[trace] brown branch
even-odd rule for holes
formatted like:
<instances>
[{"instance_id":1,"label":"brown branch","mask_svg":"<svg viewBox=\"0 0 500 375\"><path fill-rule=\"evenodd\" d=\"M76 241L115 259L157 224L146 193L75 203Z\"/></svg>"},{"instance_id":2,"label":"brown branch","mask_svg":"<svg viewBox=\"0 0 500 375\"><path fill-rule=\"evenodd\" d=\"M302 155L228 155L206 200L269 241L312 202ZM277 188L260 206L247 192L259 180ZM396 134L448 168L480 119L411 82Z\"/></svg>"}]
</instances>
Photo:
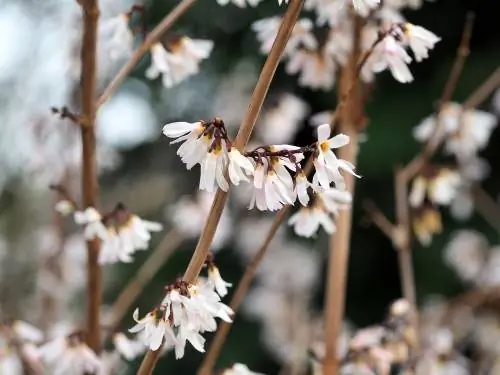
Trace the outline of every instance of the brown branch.
<instances>
[{"instance_id":1,"label":"brown branch","mask_svg":"<svg viewBox=\"0 0 500 375\"><path fill-rule=\"evenodd\" d=\"M244 150L253 130L276 70L293 29L302 9L303 0L292 0L288 6L278 31L277 35L261 72L252 96L247 112L236 137L234 145L240 151ZM202 233L187 268L183 278L186 282L194 282L203 266L211 244L228 196L228 192L224 192L219 189L216 194ZM159 357L161 349L156 351L148 351L137 374L140 375L149 375L153 370Z\"/></svg>"},{"instance_id":2,"label":"brown branch","mask_svg":"<svg viewBox=\"0 0 500 375\"><path fill-rule=\"evenodd\" d=\"M481 104L492 92L500 86L500 67L498 67L473 93L469 96L463 104L463 109L469 109L474 108Z\"/></svg>"},{"instance_id":3,"label":"brown branch","mask_svg":"<svg viewBox=\"0 0 500 375\"><path fill-rule=\"evenodd\" d=\"M326 282L325 309L325 356L323 364L323 374L328 375L337 375L339 369L337 345L344 313L345 297L352 214L351 208L341 211L337 220L337 231L330 237L330 244L328 270ZM339 157L355 164L357 159L358 141L358 124L360 117L359 112L362 108L359 79L359 64L361 53L361 44L362 20L356 16L353 29L354 47L348 64L341 72L339 89L340 97L346 98L344 102L345 106L339 110L340 126L340 131L350 136L350 143L339 150ZM347 174L346 179L347 189L354 194L354 176Z\"/></svg>"},{"instance_id":4,"label":"brown branch","mask_svg":"<svg viewBox=\"0 0 500 375\"><path fill-rule=\"evenodd\" d=\"M97 207L99 203L96 157L95 123L96 109L95 100L96 78L96 66L97 32L99 15L98 0L87 0L81 2L83 14L83 37L81 55L82 64L81 77L81 102L82 112L86 125L81 127L82 151L82 190L84 207ZM87 343L96 353L100 353L101 343L100 324L99 320L100 312L102 287L101 270L98 261L100 242L96 239L87 242L88 253L87 274L87 333L86 337Z\"/></svg>"},{"instance_id":5,"label":"brown branch","mask_svg":"<svg viewBox=\"0 0 500 375\"><path fill-rule=\"evenodd\" d=\"M474 24L474 13L468 13L461 40L460 44L457 50L455 61L444 89L441 97L438 109L436 112L436 120L437 124L431 136L428 141L423 147L420 153L415 156L404 168L401 173L407 181L414 177L434 154L436 152L443 141L442 130L444 126L444 122L442 119L446 105L450 102L452 98L461 75L467 58L470 52L469 46Z\"/></svg>"},{"instance_id":6,"label":"brown branch","mask_svg":"<svg viewBox=\"0 0 500 375\"><path fill-rule=\"evenodd\" d=\"M291 206L284 206L277 214L269 230L263 243L246 268L244 273L232 298L229 305L236 315L248 291L255 276L258 267L268 249L271 242L285 218L287 212ZM210 375L212 372L223 345L231 328L232 324L225 322L221 322L201 365L198 371L198 375Z\"/></svg>"},{"instance_id":7,"label":"brown branch","mask_svg":"<svg viewBox=\"0 0 500 375\"><path fill-rule=\"evenodd\" d=\"M395 231L396 227L372 201L367 200L363 203L363 207L369 218L371 222L377 226L386 236L394 242L395 241L394 236Z\"/></svg>"},{"instance_id":8,"label":"brown branch","mask_svg":"<svg viewBox=\"0 0 500 375\"><path fill-rule=\"evenodd\" d=\"M500 232L500 208L497 202L485 191L481 187L476 185L471 188L471 192L473 196L474 201L474 205L476 212L480 214L486 222L499 232Z\"/></svg>"},{"instance_id":9,"label":"brown branch","mask_svg":"<svg viewBox=\"0 0 500 375\"><path fill-rule=\"evenodd\" d=\"M110 333L115 332L122 319L132 304L147 285L157 273L167 260L183 241L183 236L177 231L173 229L165 236L161 242L151 253L148 258L140 268L122 291L112 306L109 314L110 318Z\"/></svg>"},{"instance_id":10,"label":"brown branch","mask_svg":"<svg viewBox=\"0 0 500 375\"><path fill-rule=\"evenodd\" d=\"M61 120L62 119L66 119L66 118L70 120L74 123L78 125L85 126L87 125L84 118L75 113L71 112L68 107L65 106L61 108L52 107L51 110L52 113L59 116Z\"/></svg>"},{"instance_id":11,"label":"brown branch","mask_svg":"<svg viewBox=\"0 0 500 375\"><path fill-rule=\"evenodd\" d=\"M97 104L97 109L103 104L117 91L119 87L125 80L130 73L140 61L145 54L147 54L153 44L157 42L165 32L171 28L174 24L197 0L183 0L167 15L163 19L147 36L141 45L135 50L130 58L117 74L107 87L99 98Z\"/></svg>"}]
</instances>

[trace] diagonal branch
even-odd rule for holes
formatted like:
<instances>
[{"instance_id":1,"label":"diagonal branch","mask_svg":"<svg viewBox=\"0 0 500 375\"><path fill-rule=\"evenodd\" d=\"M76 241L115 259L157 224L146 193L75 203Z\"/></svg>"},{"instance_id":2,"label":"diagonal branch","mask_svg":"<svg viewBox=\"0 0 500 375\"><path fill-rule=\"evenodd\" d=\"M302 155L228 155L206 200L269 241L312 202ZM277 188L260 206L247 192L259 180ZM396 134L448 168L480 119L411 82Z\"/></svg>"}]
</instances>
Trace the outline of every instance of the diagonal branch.
<instances>
[{"instance_id":1,"label":"diagonal branch","mask_svg":"<svg viewBox=\"0 0 500 375\"><path fill-rule=\"evenodd\" d=\"M303 0L292 0L289 5L284 16L272 47L260 74L258 81L255 88L245 117L241 125L234 144L237 149L241 151L244 149L250 137L260 112L271 83L293 29L296 23L303 5ZM194 282L203 266L228 197L228 193L224 192L219 189L216 194L202 233L184 275L183 279L188 282ZM159 358L161 350L155 351L148 351L137 373L139 375L150 375L154 369Z\"/></svg>"},{"instance_id":2,"label":"diagonal branch","mask_svg":"<svg viewBox=\"0 0 500 375\"><path fill-rule=\"evenodd\" d=\"M183 0L148 34L143 42L133 53L128 61L120 70L98 99L96 107L98 108L103 104L117 91L120 86L135 67L141 60L143 56L147 54L152 45L157 42L166 31L171 28L176 21L198 0Z\"/></svg>"}]
</instances>

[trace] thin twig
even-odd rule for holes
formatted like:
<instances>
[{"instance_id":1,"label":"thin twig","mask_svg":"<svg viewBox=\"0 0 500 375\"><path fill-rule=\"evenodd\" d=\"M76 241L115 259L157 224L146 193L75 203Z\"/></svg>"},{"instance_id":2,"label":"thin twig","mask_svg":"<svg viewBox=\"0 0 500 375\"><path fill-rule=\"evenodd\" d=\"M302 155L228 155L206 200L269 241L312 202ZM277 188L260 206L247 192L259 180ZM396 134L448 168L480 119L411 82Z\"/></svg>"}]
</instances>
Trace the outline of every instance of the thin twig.
<instances>
[{"instance_id":1,"label":"thin twig","mask_svg":"<svg viewBox=\"0 0 500 375\"><path fill-rule=\"evenodd\" d=\"M250 137L275 73L293 29L296 23L303 5L303 0L292 0L289 5L283 18L273 45L269 53L261 72L252 96L246 115L241 125L235 140L234 145L238 150L243 151ZM216 194L203 230L183 278L186 282L195 282L199 273L203 266L219 222L227 199L228 193L219 189ZM155 351L148 351L137 374L140 375L150 375L157 363L161 350Z\"/></svg>"},{"instance_id":2,"label":"thin twig","mask_svg":"<svg viewBox=\"0 0 500 375\"><path fill-rule=\"evenodd\" d=\"M183 240L183 235L173 228L171 231L167 233L161 242L151 253L147 259L127 285L122 291L112 306L109 314L111 322L109 323L111 333L115 332L122 319L132 304L165 263L170 256L179 246Z\"/></svg>"},{"instance_id":3,"label":"thin twig","mask_svg":"<svg viewBox=\"0 0 500 375\"><path fill-rule=\"evenodd\" d=\"M476 185L471 188L471 192L473 196L475 209L483 218L490 225L500 233L500 208L497 202L485 191L481 187Z\"/></svg>"},{"instance_id":4,"label":"thin twig","mask_svg":"<svg viewBox=\"0 0 500 375\"><path fill-rule=\"evenodd\" d=\"M86 0L81 3L83 14L83 38L81 54L82 63L81 84L81 96L82 116L84 117L86 126L81 126L82 152L82 183L83 203L84 207L98 207L98 188L96 154L95 122L96 110L95 100L96 78L96 61L97 37L99 13L98 0ZM96 353L100 352L101 343L99 318L100 314L102 284L100 267L98 263L98 258L100 242L96 239L87 242L88 253L87 274L87 343Z\"/></svg>"},{"instance_id":5,"label":"thin twig","mask_svg":"<svg viewBox=\"0 0 500 375\"><path fill-rule=\"evenodd\" d=\"M162 20L147 36L141 45L135 50L130 58L117 74L107 87L99 98L97 104L97 109L103 104L114 94L130 73L140 61L145 54L147 54L152 45L157 42L166 31L171 28L174 24L197 0L183 0L168 14Z\"/></svg>"},{"instance_id":6,"label":"thin twig","mask_svg":"<svg viewBox=\"0 0 500 375\"><path fill-rule=\"evenodd\" d=\"M329 375L336 375L338 371L337 348L344 312L345 297L352 214L351 208L341 211L337 220L337 231L330 237L330 243L328 269L326 282L325 309L325 356L323 364L323 373ZM361 54L361 33L363 24L360 18L356 16L353 28L354 46L348 65L342 69L339 89L340 97L345 98L345 107L339 110L340 124L340 131L350 136L350 143L339 150L339 157L355 164L358 150L358 132L357 123L360 119L359 112L362 106L360 100L359 71L363 67L358 64ZM354 194L354 176L347 174L346 179L347 190Z\"/></svg>"},{"instance_id":7,"label":"thin twig","mask_svg":"<svg viewBox=\"0 0 500 375\"><path fill-rule=\"evenodd\" d=\"M500 86L500 67L498 67L471 95L467 98L463 104L463 109L471 109L476 107L482 103L492 92Z\"/></svg>"},{"instance_id":8,"label":"thin twig","mask_svg":"<svg viewBox=\"0 0 500 375\"><path fill-rule=\"evenodd\" d=\"M277 214L269 230L263 243L246 268L237 288L234 293L230 303L230 306L236 315L248 291L255 276L258 267L283 221L290 206L284 206ZM223 345L231 328L232 324L224 322L221 322L200 367L198 371L198 375L210 375L212 372Z\"/></svg>"},{"instance_id":9,"label":"thin twig","mask_svg":"<svg viewBox=\"0 0 500 375\"><path fill-rule=\"evenodd\" d=\"M461 40L460 44L457 50L455 61L446 84L442 93L438 109L436 112L437 123L429 140L423 147L420 153L415 156L404 168L401 173L407 182L417 174L438 149L443 141L442 130L444 123L443 118L447 104L451 101L464 67L465 63L470 51L469 47L475 18L473 13L468 13ZM499 79L500 77L500 68L499 70Z\"/></svg>"},{"instance_id":10,"label":"thin twig","mask_svg":"<svg viewBox=\"0 0 500 375\"><path fill-rule=\"evenodd\" d=\"M369 200L367 200L363 203L363 207L367 214L371 222L373 222L386 236L394 241L394 235L396 227L394 225L375 204L375 203Z\"/></svg>"}]
</instances>

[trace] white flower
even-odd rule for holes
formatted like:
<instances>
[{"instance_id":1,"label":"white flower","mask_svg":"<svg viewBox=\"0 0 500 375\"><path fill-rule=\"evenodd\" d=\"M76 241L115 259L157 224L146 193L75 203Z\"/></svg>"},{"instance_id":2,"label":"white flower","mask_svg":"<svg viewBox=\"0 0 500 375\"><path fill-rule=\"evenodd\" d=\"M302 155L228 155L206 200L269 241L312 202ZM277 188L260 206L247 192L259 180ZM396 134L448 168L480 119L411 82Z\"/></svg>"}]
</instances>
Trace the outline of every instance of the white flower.
<instances>
[{"instance_id":1,"label":"white flower","mask_svg":"<svg viewBox=\"0 0 500 375\"><path fill-rule=\"evenodd\" d=\"M322 188L327 189L330 187L330 182L334 182L337 188L342 189L346 188L343 176L340 173L340 168L357 177L360 177L354 173L354 166L346 160L338 159L331 149L341 147L347 145L349 142L349 137L343 134L330 138L330 124L325 124L318 127L318 135L317 150L318 154L314 160L314 166L316 171L316 175L319 183Z\"/></svg>"},{"instance_id":2,"label":"white flower","mask_svg":"<svg viewBox=\"0 0 500 375\"><path fill-rule=\"evenodd\" d=\"M212 137L209 135L203 135L206 129L206 124L201 122L190 123L184 122L176 122L167 124L163 128L163 134L170 138L177 138L170 144L184 142L179 148L177 152L183 162L185 163L188 170L192 168L195 165L202 162L207 153L209 147L212 141Z\"/></svg>"},{"instance_id":3,"label":"white flower","mask_svg":"<svg viewBox=\"0 0 500 375\"><path fill-rule=\"evenodd\" d=\"M289 55L296 51L300 45L309 50L315 50L318 44L313 32L313 24L311 20L306 18L297 21L293 29L289 40L286 46L284 53L285 56ZM282 18L278 16L257 20L252 24L252 28L256 33L256 37L261 44L260 51L264 54L268 54L273 44L279 28Z\"/></svg>"},{"instance_id":4,"label":"white flower","mask_svg":"<svg viewBox=\"0 0 500 375\"><path fill-rule=\"evenodd\" d=\"M413 81L413 77L407 65L413 60L411 58L403 47L399 44L393 36L389 35L384 38L382 42L378 43L368 60L369 62L367 65L376 73L380 72L386 69L389 69L394 78L401 83L408 83Z\"/></svg>"},{"instance_id":5,"label":"white flower","mask_svg":"<svg viewBox=\"0 0 500 375\"><path fill-rule=\"evenodd\" d=\"M280 209L287 204L293 204L294 191L293 184L291 177L284 167L279 162L275 163L270 167L267 162L264 164L258 164L255 169L253 185L254 185L253 193L249 207L250 210L256 206L258 210L265 211L265 210L276 211Z\"/></svg>"},{"instance_id":6,"label":"white flower","mask_svg":"<svg viewBox=\"0 0 500 375\"><path fill-rule=\"evenodd\" d=\"M229 191L229 185L224 176L224 170L227 163L227 159L226 150L219 144L214 147L205 157L201 163L201 171L199 189L212 193L216 191L217 187L224 191Z\"/></svg>"},{"instance_id":7,"label":"white flower","mask_svg":"<svg viewBox=\"0 0 500 375\"><path fill-rule=\"evenodd\" d=\"M231 368L227 369L222 372L222 375L264 375L263 373L259 373L251 371L246 365L239 363L235 363Z\"/></svg>"},{"instance_id":8,"label":"white flower","mask_svg":"<svg viewBox=\"0 0 500 375\"><path fill-rule=\"evenodd\" d=\"M266 145L287 143L292 141L296 134L300 126L302 121L309 112L309 106L301 99L289 93L285 93L277 99L277 104L268 109L263 112L255 129L259 139Z\"/></svg>"},{"instance_id":9,"label":"white flower","mask_svg":"<svg viewBox=\"0 0 500 375\"><path fill-rule=\"evenodd\" d=\"M232 3L236 6L240 8L245 8L247 4L253 7L257 6L262 0L217 0L217 3L222 6L224 6L230 3Z\"/></svg>"},{"instance_id":10,"label":"white flower","mask_svg":"<svg viewBox=\"0 0 500 375\"><path fill-rule=\"evenodd\" d=\"M132 256L133 252L133 248L129 246L122 246L120 238L115 228L111 227L112 228L108 228L106 239L102 241L99 253L98 263L102 265L109 264L113 264L119 262L127 263L131 263L133 260Z\"/></svg>"},{"instance_id":11,"label":"white flower","mask_svg":"<svg viewBox=\"0 0 500 375\"><path fill-rule=\"evenodd\" d=\"M439 116L442 123L441 132L437 137L447 137L445 144L445 151L458 157L460 162L465 162L469 159L476 156L478 152L486 147L492 132L497 124L496 116L483 111L472 109L464 110L460 104L456 103L447 103L444 107ZM434 135L437 124L436 115L431 115L423 120L414 130L414 137L421 142L427 141L430 137Z\"/></svg>"},{"instance_id":12,"label":"white flower","mask_svg":"<svg viewBox=\"0 0 500 375\"><path fill-rule=\"evenodd\" d=\"M253 165L248 158L244 157L235 147L232 147L228 154L229 162L228 173L229 171L229 177L233 185L239 185L239 181L249 181L245 174L252 175L255 169Z\"/></svg>"},{"instance_id":13,"label":"white flower","mask_svg":"<svg viewBox=\"0 0 500 375\"><path fill-rule=\"evenodd\" d=\"M86 240L92 240L98 238L104 240L108 237L108 232L106 226L102 222L102 216L96 209L92 207L88 207L85 211L74 211L74 219L75 223L81 225L85 225L84 236Z\"/></svg>"},{"instance_id":14,"label":"white flower","mask_svg":"<svg viewBox=\"0 0 500 375\"><path fill-rule=\"evenodd\" d=\"M477 282L480 286L487 287L492 286L496 286L500 285L500 246L496 246L489 250L489 255L486 261L485 266L480 273Z\"/></svg>"},{"instance_id":15,"label":"white flower","mask_svg":"<svg viewBox=\"0 0 500 375\"><path fill-rule=\"evenodd\" d=\"M212 265L213 266L209 266L208 271L208 279L207 284L212 285L214 289L220 297L224 297L226 296L228 292L227 288L232 286L232 284L225 281L221 276L218 268L217 267Z\"/></svg>"},{"instance_id":16,"label":"white flower","mask_svg":"<svg viewBox=\"0 0 500 375\"><path fill-rule=\"evenodd\" d=\"M485 264L488 244L485 238L478 232L467 230L462 230L454 234L451 240L447 245L444 251L444 261L455 270L460 278L468 282L477 280L481 273Z\"/></svg>"},{"instance_id":17,"label":"white flower","mask_svg":"<svg viewBox=\"0 0 500 375\"><path fill-rule=\"evenodd\" d=\"M99 47L105 50L111 60L116 60L120 58L128 56L131 52L133 47L133 35L128 25L129 17L125 14L121 14L116 17L102 20L99 25Z\"/></svg>"},{"instance_id":18,"label":"white flower","mask_svg":"<svg viewBox=\"0 0 500 375\"><path fill-rule=\"evenodd\" d=\"M291 75L299 74L298 80L299 86L307 87L316 90L320 89L326 91L331 89L335 82L336 66L332 57L326 53L320 52L313 52L303 49L299 49L290 56L285 68L287 73Z\"/></svg>"},{"instance_id":19,"label":"white flower","mask_svg":"<svg viewBox=\"0 0 500 375\"><path fill-rule=\"evenodd\" d=\"M122 247L130 248L132 252L139 250L145 250L148 248L151 237L151 232L160 232L163 228L162 224L142 219L136 215L127 212L128 217L124 223L118 226L118 234Z\"/></svg>"},{"instance_id":20,"label":"white flower","mask_svg":"<svg viewBox=\"0 0 500 375\"><path fill-rule=\"evenodd\" d=\"M290 217L288 224L293 226L295 233L300 236L307 237L311 237L316 234L321 225L328 234L332 234L336 229L335 225L331 217L320 206L315 205L311 207L302 207L300 210Z\"/></svg>"},{"instance_id":21,"label":"white flower","mask_svg":"<svg viewBox=\"0 0 500 375\"><path fill-rule=\"evenodd\" d=\"M169 45L165 48L161 43L156 43L151 47L152 63L145 73L148 79L156 79L161 73L163 85L168 88L174 86L190 76L198 73L200 62L209 57L213 47L213 42L209 40L196 40L183 36Z\"/></svg>"},{"instance_id":22,"label":"white flower","mask_svg":"<svg viewBox=\"0 0 500 375\"><path fill-rule=\"evenodd\" d=\"M142 342L135 340L129 339L125 334L121 333L117 333L113 335L112 339L115 348L126 360L130 361L136 358L145 352L145 347Z\"/></svg>"},{"instance_id":23,"label":"white flower","mask_svg":"<svg viewBox=\"0 0 500 375\"><path fill-rule=\"evenodd\" d=\"M203 228L214 198L214 194L208 193L200 190L194 198L188 197L183 197L174 205L166 210L166 215L171 222L179 232L190 238L197 238L200 234ZM230 214L228 206L226 207L222 215L213 240L211 246L211 251L218 251L227 243L232 233L232 226L233 220Z\"/></svg>"},{"instance_id":24,"label":"white flower","mask_svg":"<svg viewBox=\"0 0 500 375\"><path fill-rule=\"evenodd\" d=\"M441 39L431 32L422 27L414 25L410 23L404 23L403 30L404 42L408 44L413 52L416 61L419 62L424 59L428 58L428 51L434 48L434 45L441 40Z\"/></svg>"},{"instance_id":25,"label":"white flower","mask_svg":"<svg viewBox=\"0 0 500 375\"><path fill-rule=\"evenodd\" d=\"M139 319L139 311L137 308L133 314L133 318L136 323L136 325L129 329L129 332L134 333L142 332L142 335L138 336L149 349L155 351L159 349L165 339L167 345L177 344L177 339L168 320L168 317L164 307L159 308L161 309L155 309L147 314L144 318Z\"/></svg>"},{"instance_id":26,"label":"white flower","mask_svg":"<svg viewBox=\"0 0 500 375\"><path fill-rule=\"evenodd\" d=\"M45 344L38 348L38 354L42 360L51 368L51 374L56 375L80 375L84 373L94 373L99 372L102 365L100 360L94 352L76 335L71 335L67 337L57 338Z\"/></svg>"},{"instance_id":27,"label":"white flower","mask_svg":"<svg viewBox=\"0 0 500 375\"><path fill-rule=\"evenodd\" d=\"M23 342L28 342L37 344L41 342L44 336L42 331L36 327L28 323L21 320L15 320L12 324L12 329L17 339Z\"/></svg>"},{"instance_id":28,"label":"white flower","mask_svg":"<svg viewBox=\"0 0 500 375\"><path fill-rule=\"evenodd\" d=\"M360 15L364 17L368 16L371 10L375 9L379 6L380 2L380 0L352 0L352 3L354 8Z\"/></svg>"},{"instance_id":29,"label":"white flower","mask_svg":"<svg viewBox=\"0 0 500 375\"><path fill-rule=\"evenodd\" d=\"M55 210L59 213L64 216L67 216L75 211L75 209L74 205L71 201L67 200L61 200L57 202L55 206Z\"/></svg>"},{"instance_id":30,"label":"white flower","mask_svg":"<svg viewBox=\"0 0 500 375\"><path fill-rule=\"evenodd\" d=\"M306 176L303 172L299 172L296 177L295 180L295 189L294 196L297 196L300 202L303 206L307 206L309 202L310 198L309 199L308 189L311 185Z\"/></svg>"},{"instance_id":31,"label":"white flower","mask_svg":"<svg viewBox=\"0 0 500 375\"><path fill-rule=\"evenodd\" d=\"M450 205L455 198L462 181L459 173L447 168L442 168L438 171L437 175L427 178L421 175L416 177L413 182L409 198L411 206L416 207L420 206L423 202L426 196L428 197L431 202L442 205Z\"/></svg>"}]
</instances>

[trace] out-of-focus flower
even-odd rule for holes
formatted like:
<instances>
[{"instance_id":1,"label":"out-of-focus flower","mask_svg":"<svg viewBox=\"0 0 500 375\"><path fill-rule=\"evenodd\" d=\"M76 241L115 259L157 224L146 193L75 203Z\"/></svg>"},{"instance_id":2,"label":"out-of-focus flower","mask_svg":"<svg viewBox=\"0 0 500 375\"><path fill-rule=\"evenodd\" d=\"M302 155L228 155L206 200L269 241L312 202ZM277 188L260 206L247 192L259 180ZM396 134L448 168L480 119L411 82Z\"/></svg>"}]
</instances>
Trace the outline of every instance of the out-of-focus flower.
<instances>
[{"instance_id":1,"label":"out-of-focus flower","mask_svg":"<svg viewBox=\"0 0 500 375\"><path fill-rule=\"evenodd\" d=\"M300 86L307 87L314 90L322 90L327 91L331 89L335 82L336 67L333 58L328 54L324 52L314 52L303 49L299 49L291 55L285 67L287 73L291 75L298 74L298 82Z\"/></svg>"},{"instance_id":2,"label":"out-of-focus flower","mask_svg":"<svg viewBox=\"0 0 500 375\"><path fill-rule=\"evenodd\" d=\"M442 229L442 223L441 216L438 210L431 205L424 205L414 211L413 222L413 230L416 236L420 243L424 246L429 246L432 241L432 237L436 234L441 233Z\"/></svg>"},{"instance_id":3,"label":"out-of-focus flower","mask_svg":"<svg viewBox=\"0 0 500 375\"><path fill-rule=\"evenodd\" d=\"M365 17L369 15L370 11L371 11L376 8L380 5L380 0L352 0L352 3L354 8L361 16Z\"/></svg>"},{"instance_id":4,"label":"out-of-focus flower","mask_svg":"<svg viewBox=\"0 0 500 375\"><path fill-rule=\"evenodd\" d=\"M429 50L433 49L435 44L441 40L441 39L431 32L420 26L417 26L410 23L405 23L403 27L403 39L405 43L407 43L413 52L416 61L419 62L424 59L428 58L429 54L428 55Z\"/></svg>"},{"instance_id":5,"label":"out-of-focus flower","mask_svg":"<svg viewBox=\"0 0 500 375\"><path fill-rule=\"evenodd\" d=\"M315 50L318 45L317 41L312 31L314 26L311 20L307 18L304 18L297 21L292 31L292 33L284 51L285 56L293 54L299 47L303 47L307 50ZM264 54L268 54L276 37L282 18L278 16L257 20L252 24L252 28L256 35L257 39L261 44L260 51Z\"/></svg>"},{"instance_id":6,"label":"out-of-focus flower","mask_svg":"<svg viewBox=\"0 0 500 375\"><path fill-rule=\"evenodd\" d=\"M94 207L89 207L83 211L74 211L74 220L76 224L85 225L84 234L85 239L90 240L97 238L104 240L108 237L108 232L106 226L102 222L102 216Z\"/></svg>"},{"instance_id":7,"label":"out-of-focus flower","mask_svg":"<svg viewBox=\"0 0 500 375\"><path fill-rule=\"evenodd\" d=\"M42 342L44 335L42 331L36 327L28 323L21 320L15 320L11 325L12 330L17 339L22 342L26 342L38 344Z\"/></svg>"},{"instance_id":8,"label":"out-of-focus flower","mask_svg":"<svg viewBox=\"0 0 500 375\"><path fill-rule=\"evenodd\" d=\"M129 19L128 14L121 14L115 17L104 19L99 23L99 47L106 50L110 59L115 60L127 56L132 52L133 44L133 35L128 25Z\"/></svg>"},{"instance_id":9,"label":"out-of-focus flower","mask_svg":"<svg viewBox=\"0 0 500 375\"><path fill-rule=\"evenodd\" d=\"M100 360L97 356L84 342L80 333L76 333L65 337L57 338L45 344L38 348L38 354L42 361L48 365L51 369L51 374L58 375L80 375L84 373L94 373L99 372L102 364Z\"/></svg>"},{"instance_id":10,"label":"out-of-focus flower","mask_svg":"<svg viewBox=\"0 0 500 375\"><path fill-rule=\"evenodd\" d=\"M154 44L151 48L152 62L151 66L147 69L145 74L148 79L155 79L162 75L162 81L164 86L169 88L179 83L189 77L199 72L199 65L201 61L208 58L213 48L214 43L209 40L199 40L183 36L173 40L172 42L168 42L165 46L159 42Z\"/></svg>"},{"instance_id":11,"label":"out-of-focus flower","mask_svg":"<svg viewBox=\"0 0 500 375\"><path fill-rule=\"evenodd\" d=\"M452 239L445 248L445 260L457 273L463 280L469 282L477 280L485 264L488 247L488 243L481 233L470 230L461 230L453 235Z\"/></svg>"},{"instance_id":12,"label":"out-of-focus flower","mask_svg":"<svg viewBox=\"0 0 500 375\"><path fill-rule=\"evenodd\" d=\"M113 343L116 349L126 360L130 361L136 358L140 355L144 353L146 349L143 343L137 340L133 340L128 338L125 334L121 333L116 333L118 334L113 335Z\"/></svg>"},{"instance_id":13,"label":"out-of-focus flower","mask_svg":"<svg viewBox=\"0 0 500 375\"><path fill-rule=\"evenodd\" d=\"M477 282L480 286L490 287L500 285L500 246L496 246L491 248L489 252L488 257L485 263L485 266L478 277Z\"/></svg>"},{"instance_id":14,"label":"out-of-focus flower","mask_svg":"<svg viewBox=\"0 0 500 375\"><path fill-rule=\"evenodd\" d=\"M255 130L259 138L265 145L278 144L284 144L292 141L299 127L301 122L309 112L309 106L302 100L296 96L288 93L285 93L278 98L276 105L264 111Z\"/></svg>"},{"instance_id":15,"label":"out-of-focus flower","mask_svg":"<svg viewBox=\"0 0 500 375\"><path fill-rule=\"evenodd\" d=\"M235 363L231 368L227 369L222 372L222 375L264 375L263 373L259 373L251 371L246 365L239 363Z\"/></svg>"},{"instance_id":16,"label":"out-of-focus flower","mask_svg":"<svg viewBox=\"0 0 500 375\"><path fill-rule=\"evenodd\" d=\"M426 197L433 203L443 205L449 205L454 199L461 182L461 178L459 173L449 168L428 166L421 174L414 179L409 198L410 206L417 207L423 204L424 200Z\"/></svg>"},{"instance_id":17,"label":"out-of-focus flower","mask_svg":"<svg viewBox=\"0 0 500 375\"><path fill-rule=\"evenodd\" d=\"M446 137L445 146L445 152L455 155L461 162L476 156L477 152L485 148L494 129L497 123L496 117L489 113L474 109L463 109L461 105L457 103L447 103L439 116L442 125L438 131L437 137ZM436 131L437 121L435 115L431 115L423 120L414 130L414 137L421 142L427 141Z\"/></svg>"},{"instance_id":18,"label":"out-of-focus flower","mask_svg":"<svg viewBox=\"0 0 500 375\"><path fill-rule=\"evenodd\" d=\"M253 7L257 6L262 0L217 0L217 3L222 6L226 6L227 4L231 3L240 8L245 8L247 4Z\"/></svg>"},{"instance_id":19,"label":"out-of-focus flower","mask_svg":"<svg viewBox=\"0 0 500 375\"><path fill-rule=\"evenodd\" d=\"M393 36L389 35L384 38L380 43L376 45L372 53L368 59L366 66L373 70L376 73L389 69L394 78L401 83L408 83L413 81L413 77L408 67L408 65L412 60L404 48Z\"/></svg>"},{"instance_id":20,"label":"out-of-focus flower","mask_svg":"<svg viewBox=\"0 0 500 375\"><path fill-rule=\"evenodd\" d=\"M211 207L214 198L214 194L201 191L194 197L182 197L172 206L167 208L165 212L166 217L170 220L173 226L181 233L190 238L198 238L202 230ZM217 251L226 245L232 234L233 220L228 207L226 207L221 217L211 245L211 251Z\"/></svg>"},{"instance_id":21,"label":"out-of-focus flower","mask_svg":"<svg viewBox=\"0 0 500 375\"><path fill-rule=\"evenodd\" d=\"M221 276L219 270L215 265L212 264L208 266L208 276L207 285L211 285L220 297L224 297L228 294L227 288L232 286L232 284L225 281Z\"/></svg>"}]
</instances>

